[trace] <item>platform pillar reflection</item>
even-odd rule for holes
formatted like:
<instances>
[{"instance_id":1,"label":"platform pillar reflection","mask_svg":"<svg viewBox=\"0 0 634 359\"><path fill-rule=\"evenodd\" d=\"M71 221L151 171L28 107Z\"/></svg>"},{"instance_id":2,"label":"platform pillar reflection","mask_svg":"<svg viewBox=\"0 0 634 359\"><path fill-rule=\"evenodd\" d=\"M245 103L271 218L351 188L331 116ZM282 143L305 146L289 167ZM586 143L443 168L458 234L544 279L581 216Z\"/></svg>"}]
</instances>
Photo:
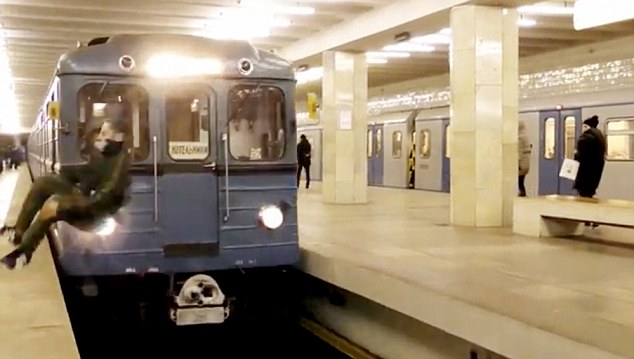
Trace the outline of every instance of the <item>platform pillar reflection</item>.
<instances>
[{"instance_id":1,"label":"platform pillar reflection","mask_svg":"<svg viewBox=\"0 0 634 359\"><path fill-rule=\"evenodd\" d=\"M366 150L367 108L367 65L364 53L352 53L333 51L325 51L322 56L324 72L322 87L322 111L321 115L323 128L323 186L322 191L323 201L327 203L353 204L367 202L367 167Z\"/></svg>"},{"instance_id":2,"label":"platform pillar reflection","mask_svg":"<svg viewBox=\"0 0 634 359\"><path fill-rule=\"evenodd\" d=\"M512 225L512 204L517 191L518 164L517 160L518 66L518 40L517 13L515 9L481 6L459 6L451 10L452 42L450 58L451 110L451 222L455 225L479 227Z\"/></svg>"}]
</instances>

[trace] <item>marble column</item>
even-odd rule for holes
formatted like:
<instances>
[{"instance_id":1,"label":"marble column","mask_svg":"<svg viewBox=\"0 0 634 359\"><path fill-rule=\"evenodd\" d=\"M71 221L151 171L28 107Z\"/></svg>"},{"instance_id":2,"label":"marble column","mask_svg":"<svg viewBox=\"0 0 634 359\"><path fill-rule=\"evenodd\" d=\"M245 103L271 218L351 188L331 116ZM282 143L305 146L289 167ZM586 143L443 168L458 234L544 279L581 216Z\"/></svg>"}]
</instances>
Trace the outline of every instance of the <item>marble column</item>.
<instances>
[{"instance_id":1,"label":"marble column","mask_svg":"<svg viewBox=\"0 0 634 359\"><path fill-rule=\"evenodd\" d=\"M322 54L324 72L322 86L322 105L321 122L323 126L323 182L322 197L324 202L329 203L346 204L363 203L367 202L367 168L365 135L367 126L367 65L364 53L359 54L334 51L327 51Z\"/></svg>"},{"instance_id":2,"label":"marble column","mask_svg":"<svg viewBox=\"0 0 634 359\"><path fill-rule=\"evenodd\" d=\"M517 10L469 5L452 8L451 14L452 40L450 55L451 117L451 222L455 225L478 227L493 227L512 225L512 204L517 192L518 80L518 41Z\"/></svg>"}]
</instances>

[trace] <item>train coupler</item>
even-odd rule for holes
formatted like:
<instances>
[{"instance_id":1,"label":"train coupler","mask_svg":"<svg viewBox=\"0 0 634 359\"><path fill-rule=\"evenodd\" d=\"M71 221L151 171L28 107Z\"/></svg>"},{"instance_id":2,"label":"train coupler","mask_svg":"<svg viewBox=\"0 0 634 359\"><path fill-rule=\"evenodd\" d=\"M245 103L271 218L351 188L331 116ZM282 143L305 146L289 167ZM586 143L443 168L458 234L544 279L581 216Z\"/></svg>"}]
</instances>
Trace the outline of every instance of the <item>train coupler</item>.
<instances>
[{"instance_id":1,"label":"train coupler","mask_svg":"<svg viewBox=\"0 0 634 359\"><path fill-rule=\"evenodd\" d=\"M171 311L171 318L178 326L202 324L219 324L224 322L229 317L229 307L225 305L225 297L218 284L213 278L207 275L200 274L190 277L184 284L179 293L174 299L174 305Z\"/></svg>"}]
</instances>

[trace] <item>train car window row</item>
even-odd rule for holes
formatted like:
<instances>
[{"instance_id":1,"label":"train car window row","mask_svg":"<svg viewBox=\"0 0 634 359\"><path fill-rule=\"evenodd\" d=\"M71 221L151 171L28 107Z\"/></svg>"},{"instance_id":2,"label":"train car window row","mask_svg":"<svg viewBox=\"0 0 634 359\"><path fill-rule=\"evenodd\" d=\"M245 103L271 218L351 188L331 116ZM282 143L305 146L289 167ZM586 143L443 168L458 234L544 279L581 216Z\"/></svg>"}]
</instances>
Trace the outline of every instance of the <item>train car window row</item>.
<instances>
[{"instance_id":1,"label":"train car window row","mask_svg":"<svg viewBox=\"0 0 634 359\"><path fill-rule=\"evenodd\" d=\"M199 160L207 158L209 154L209 146L210 136L209 132L210 114L215 114L215 110L212 109L212 101L206 93L189 89L180 89L166 98L165 108L167 127L167 133L169 148L169 156L175 160Z\"/></svg>"},{"instance_id":2,"label":"train car window row","mask_svg":"<svg viewBox=\"0 0 634 359\"><path fill-rule=\"evenodd\" d=\"M392 155L394 159L400 159L402 156L402 132L400 131L394 131L392 134Z\"/></svg>"},{"instance_id":3,"label":"train car window row","mask_svg":"<svg viewBox=\"0 0 634 359\"><path fill-rule=\"evenodd\" d=\"M148 117L149 105L149 99L147 91L141 86L133 84L110 84L106 82L99 82L86 84L78 91L78 111L79 115L78 132L78 141L82 149L82 156L87 159L88 155L85 147L85 143L92 143L92 139L97 135L101 124L101 120L105 115L104 110L107 104L121 104L123 113L127 119L133 134L131 139L134 150L132 154L133 161L138 162L148 158L150 146L149 121Z\"/></svg>"},{"instance_id":4,"label":"train car window row","mask_svg":"<svg viewBox=\"0 0 634 359\"><path fill-rule=\"evenodd\" d=\"M634 118L610 118L606 120L605 132L607 143L607 159L614 161L634 161Z\"/></svg>"},{"instance_id":5,"label":"train car window row","mask_svg":"<svg viewBox=\"0 0 634 359\"><path fill-rule=\"evenodd\" d=\"M285 119L284 102L284 95L281 89L277 87L264 85L241 84L233 87L229 94L229 152L234 159L241 161L256 161L277 160L283 158L286 143L284 123Z\"/></svg>"}]
</instances>

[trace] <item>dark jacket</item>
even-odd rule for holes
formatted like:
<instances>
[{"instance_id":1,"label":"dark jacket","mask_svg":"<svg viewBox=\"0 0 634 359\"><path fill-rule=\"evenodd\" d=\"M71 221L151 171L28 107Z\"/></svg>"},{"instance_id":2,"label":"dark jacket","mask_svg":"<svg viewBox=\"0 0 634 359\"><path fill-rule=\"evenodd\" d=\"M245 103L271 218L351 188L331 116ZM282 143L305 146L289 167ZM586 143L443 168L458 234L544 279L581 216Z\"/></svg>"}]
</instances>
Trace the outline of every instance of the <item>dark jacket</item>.
<instances>
[{"instance_id":1,"label":"dark jacket","mask_svg":"<svg viewBox=\"0 0 634 359\"><path fill-rule=\"evenodd\" d=\"M60 207L65 216L80 220L89 220L117 212L127 201L127 189L131 182L129 174L130 164L130 151L124 147L117 155L110 157L102 157L92 156L86 167L82 168L80 173L74 173L75 176L80 177L78 183L83 196L78 196L63 202Z\"/></svg>"},{"instance_id":2,"label":"dark jacket","mask_svg":"<svg viewBox=\"0 0 634 359\"><path fill-rule=\"evenodd\" d=\"M301 165L309 166L311 163L311 146L309 142L307 140L303 139L298 143L297 148L297 156L298 164Z\"/></svg>"},{"instance_id":3,"label":"dark jacket","mask_svg":"<svg viewBox=\"0 0 634 359\"><path fill-rule=\"evenodd\" d=\"M607 147L605 138L601 131L596 128L590 128L581 135L578 141L575 155L575 159L580 163L578 173L573 188L577 189L580 193L585 193L590 195L594 195L599 184L604 166Z\"/></svg>"}]
</instances>

